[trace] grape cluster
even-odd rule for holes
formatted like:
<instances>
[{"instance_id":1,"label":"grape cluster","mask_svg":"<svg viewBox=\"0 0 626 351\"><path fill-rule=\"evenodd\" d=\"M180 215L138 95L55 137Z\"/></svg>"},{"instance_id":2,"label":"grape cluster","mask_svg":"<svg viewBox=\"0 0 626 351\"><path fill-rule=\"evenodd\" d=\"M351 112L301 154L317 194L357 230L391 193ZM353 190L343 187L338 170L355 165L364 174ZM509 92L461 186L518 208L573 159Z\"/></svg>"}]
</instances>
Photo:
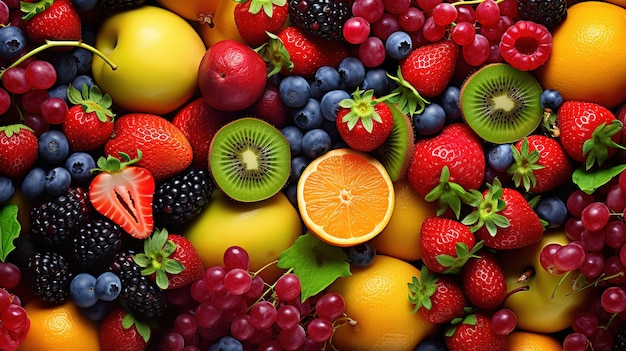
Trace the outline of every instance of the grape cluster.
<instances>
[{"instance_id":1,"label":"grape cluster","mask_svg":"<svg viewBox=\"0 0 626 351\"><path fill-rule=\"evenodd\" d=\"M171 304L177 307L178 312L171 326L161 337L159 346L162 351L214 349L223 344L237 345L231 350L242 350L253 345L256 350L320 350L331 338L337 327L351 320L345 315L345 301L341 295L331 292L321 292L302 301L300 280L296 275L288 271L284 273L272 284L265 282L259 271L251 273L248 253L242 247L232 246L224 252L223 265L207 267L203 277L186 287L168 292L168 298Z\"/></svg>"},{"instance_id":2,"label":"grape cluster","mask_svg":"<svg viewBox=\"0 0 626 351\"><path fill-rule=\"evenodd\" d=\"M30 326L30 321L24 308L22 307L20 298L16 295L11 294L9 290L14 289L21 282L21 270L15 265L8 262L0 262L0 350L7 351L13 351L17 349L28 333Z\"/></svg>"},{"instance_id":3,"label":"grape cluster","mask_svg":"<svg viewBox=\"0 0 626 351\"><path fill-rule=\"evenodd\" d=\"M565 351L604 350L611 350L615 334L623 326L626 319L626 236L626 226L623 215L626 204L626 172L622 172L615 182L607 184L606 191L589 194L577 189L568 196L566 204L570 216L565 225L565 231L571 242L565 245L547 244L540 253L541 266L550 273L559 275L570 274L575 278L576 289L596 288L597 293L593 294L593 299L588 308L577 315L572 324L572 331L564 338L563 345Z\"/></svg>"}]
</instances>

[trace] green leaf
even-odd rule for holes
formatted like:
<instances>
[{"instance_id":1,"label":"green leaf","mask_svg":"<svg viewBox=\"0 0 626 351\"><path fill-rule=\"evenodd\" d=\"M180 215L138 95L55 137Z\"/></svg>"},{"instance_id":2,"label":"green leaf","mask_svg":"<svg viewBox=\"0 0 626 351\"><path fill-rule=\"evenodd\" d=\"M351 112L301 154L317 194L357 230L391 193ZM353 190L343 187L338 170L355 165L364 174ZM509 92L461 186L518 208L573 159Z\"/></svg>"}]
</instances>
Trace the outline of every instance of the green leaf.
<instances>
[{"instance_id":1,"label":"green leaf","mask_svg":"<svg viewBox=\"0 0 626 351\"><path fill-rule=\"evenodd\" d=\"M152 259L145 254L144 253L141 253L137 254L132 257L135 263L141 267L148 267L151 263Z\"/></svg>"},{"instance_id":2,"label":"green leaf","mask_svg":"<svg viewBox=\"0 0 626 351\"><path fill-rule=\"evenodd\" d=\"M27 20L32 19L36 15L44 11L53 4L53 0L39 0L41 1L31 2L20 1L20 9L24 14L22 17L23 20Z\"/></svg>"},{"instance_id":3,"label":"green leaf","mask_svg":"<svg viewBox=\"0 0 626 351\"><path fill-rule=\"evenodd\" d=\"M176 260L172 259L166 259L163 263L163 270L168 273L173 274L178 274L184 271L184 265L180 262Z\"/></svg>"},{"instance_id":4,"label":"green leaf","mask_svg":"<svg viewBox=\"0 0 626 351\"><path fill-rule=\"evenodd\" d=\"M588 194L591 194L600 187L608 183L613 178L619 175L622 171L626 170L626 164L624 164L606 168L591 170L587 170L583 167L578 168L573 172L572 177L573 182L579 187L579 189Z\"/></svg>"},{"instance_id":5,"label":"green leaf","mask_svg":"<svg viewBox=\"0 0 626 351\"><path fill-rule=\"evenodd\" d=\"M277 266L284 269L293 269L293 273L300 279L301 285L301 297L302 301L322 291L335 281L338 277L345 277L351 275L348 257L342 249L325 243L310 233L305 233L299 237L291 246L282 252L278 259Z\"/></svg>"},{"instance_id":6,"label":"green leaf","mask_svg":"<svg viewBox=\"0 0 626 351\"><path fill-rule=\"evenodd\" d=\"M169 286L169 280L164 270L156 270L156 283L159 288L163 290L166 290Z\"/></svg>"},{"instance_id":7,"label":"green leaf","mask_svg":"<svg viewBox=\"0 0 626 351\"><path fill-rule=\"evenodd\" d=\"M128 329L134 326L138 333L146 343L149 341L151 334L151 328L146 324L140 321L136 320L132 314L128 313L122 318L122 326L124 329Z\"/></svg>"},{"instance_id":8,"label":"green leaf","mask_svg":"<svg viewBox=\"0 0 626 351\"><path fill-rule=\"evenodd\" d=\"M4 262L9 254L15 249L13 242L19 235L21 230L21 226L18 220L18 206L14 204L9 204L4 206L0 210L0 261Z\"/></svg>"}]
</instances>

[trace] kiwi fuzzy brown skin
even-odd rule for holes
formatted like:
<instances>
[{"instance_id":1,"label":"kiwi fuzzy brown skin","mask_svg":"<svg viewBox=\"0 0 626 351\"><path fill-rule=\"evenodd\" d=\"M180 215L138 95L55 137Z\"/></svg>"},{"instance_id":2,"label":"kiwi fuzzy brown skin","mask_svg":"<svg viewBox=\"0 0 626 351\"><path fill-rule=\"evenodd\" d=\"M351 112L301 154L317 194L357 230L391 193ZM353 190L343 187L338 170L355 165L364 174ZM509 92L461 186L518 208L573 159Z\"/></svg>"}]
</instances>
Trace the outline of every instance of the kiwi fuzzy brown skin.
<instances>
[{"instance_id":1,"label":"kiwi fuzzy brown skin","mask_svg":"<svg viewBox=\"0 0 626 351\"><path fill-rule=\"evenodd\" d=\"M484 66L476 71L467 78L461 88L460 95L460 106L464 120L482 139L497 144L510 143L518 140L532 133L540 124L543 118L543 111L540 100L542 89L539 83L531 73L520 71L505 63L492 63ZM508 112L501 108L496 109L492 107L496 99L500 105L507 105ZM506 91L505 97L501 94Z\"/></svg>"},{"instance_id":2,"label":"kiwi fuzzy brown skin","mask_svg":"<svg viewBox=\"0 0 626 351\"><path fill-rule=\"evenodd\" d=\"M269 123L258 118L249 116L236 119L228 123L217 131L210 144L208 158L209 167L215 183L219 189L232 199L241 202L254 202L264 200L271 197L283 189L289 177L291 156L289 143L282 133ZM254 162L258 167L254 168Z\"/></svg>"},{"instance_id":3,"label":"kiwi fuzzy brown skin","mask_svg":"<svg viewBox=\"0 0 626 351\"><path fill-rule=\"evenodd\" d=\"M392 104L388 104L392 111L394 119L393 128L390 135L383 144L372 152L373 156L381 162L387 170L393 182L406 177L415 144L415 134L411 119Z\"/></svg>"}]
</instances>

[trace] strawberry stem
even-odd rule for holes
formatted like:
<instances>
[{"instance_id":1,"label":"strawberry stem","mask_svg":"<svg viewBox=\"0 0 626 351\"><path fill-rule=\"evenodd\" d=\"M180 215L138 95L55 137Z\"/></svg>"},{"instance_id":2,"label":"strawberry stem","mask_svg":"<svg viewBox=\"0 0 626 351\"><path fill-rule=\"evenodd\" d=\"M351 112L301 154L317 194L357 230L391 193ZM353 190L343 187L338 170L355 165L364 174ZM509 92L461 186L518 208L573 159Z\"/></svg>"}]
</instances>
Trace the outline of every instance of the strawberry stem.
<instances>
[{"instance_id":1,"label":"strawberry stem","mask_svg":"<svg viewBox=\"0 0 626 351\"><path fill-rule=\"evenodd\" d=\"M397 88L392 92L396 94L390 98L389 102L394 104L404 113L412 117L415 114L419 114L423 112L426 104L430 104L430 102L423 98L415 88L407 81L402 76L400 67L398 67L397 74L397 78L387 73L387 76L392 80L398 84Z\"/></svg>"}]
</instances>

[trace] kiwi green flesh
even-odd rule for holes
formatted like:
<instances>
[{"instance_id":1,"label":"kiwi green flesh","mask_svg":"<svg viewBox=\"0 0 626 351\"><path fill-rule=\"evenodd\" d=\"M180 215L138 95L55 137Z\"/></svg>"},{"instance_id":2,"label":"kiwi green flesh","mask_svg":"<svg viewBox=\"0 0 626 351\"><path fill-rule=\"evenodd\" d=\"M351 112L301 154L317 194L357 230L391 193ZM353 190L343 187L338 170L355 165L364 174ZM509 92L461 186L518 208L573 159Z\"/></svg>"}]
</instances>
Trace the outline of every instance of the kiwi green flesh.
<instances>
[{"instance_id":1,"label":"kiwi green flesh","mask_svg":"<svg viewBox=\"0 0 626 351\"><path fill-rule=\"evenodd\" d=\"M402 179L406 174L415 143L415 136L413 127L410 118L393 105L388 103L393 115L393 126L391 134L382 145L373 151L373 156L380 161L386 169L392 181Z\"/></svg>"},{"instance_id":2,"label":"kiwi green flesh","mask_svg":"<svg viewBox=\"0 0 626 351\"><path fill-rule=\"evenodd\" d=\"M251 117L245 117L234 120L222 127L215 135L210 145L209 154L209 167L216 184L228 197L241 202L255 202L270 198L281 190L287 182L290 172L290 147L287 140L280 131L268 123L257 118Z\"/></svg>"},{"instance_id":3,"label":"kiwi green flesh","mask_svg":"<svg viewBox=\"0 0 626 351\"><path fill-rule=\"evenodd\" d=\"M484 66L469 77L463 85L460 95L461 110L467 124L481 137L487 141L498 144L514 142L532 133L542 121L543 115L540 100L542 89L539 83L531 73L518 70L505 63L497 63Z\"/></svg>"}]
</instances>

